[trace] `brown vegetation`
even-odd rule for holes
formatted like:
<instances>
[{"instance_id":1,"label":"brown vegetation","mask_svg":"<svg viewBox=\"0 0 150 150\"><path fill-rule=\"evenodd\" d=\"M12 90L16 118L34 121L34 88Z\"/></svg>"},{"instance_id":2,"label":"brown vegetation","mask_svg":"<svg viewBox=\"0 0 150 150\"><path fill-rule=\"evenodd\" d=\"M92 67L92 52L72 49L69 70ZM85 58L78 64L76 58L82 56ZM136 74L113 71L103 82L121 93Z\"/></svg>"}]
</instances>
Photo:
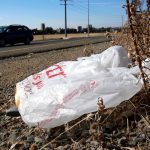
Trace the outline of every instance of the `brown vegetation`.
<instances>
[{"instance_id":1,"label":"brown vegetation","mask_svg":"<svg viewBox=\"0 0 150 150\"><path fill-rule=\"evenodd\" d=\"M63 34L50 34L48 35L44 35L44 39L46 40L47 39L58 39L63 38L66 36ZM68 34L68 38L85 37L87 37L87 34L82 33L78 33L76 34ZM43 35L34 35L34 40L43 40ZM96 36L103 36L103 33L90 33L90 36L93 36L91 37Z\"/></svg>"},{"instance_id":2,"label":"brown vegetation","mask_svg":"<svg viewBox=\"0 0 150 150\"><path fill-rule=\"evenodd\" d=\"M138 65L140 69L139 78L143 80L144 86L142 90L131 99L122 103L118 106L114 108L106 109L101 98L98 99L97 106L97 111L83 116L76 120L70 122L60 127L57 127L50 130L43 129L37 128L29 128L22 122L20 118L17 118L13 120L8 119L8 121L4 123L2 127L15 129L17 131L19 125L21 129L20 133L23 134L16 138L14 143L12 146L8 143L12 148L10 149L22 149L26 146L30 150L42 149L53 150L107 150L111 149L120 150L150 150L150 108L150 87L149 78L145 71L150 69L145 67L142 64L146 62L150 57L150 0L146 0L147 6L146 10L142 10L142 2L139 0L126 0L126 8L128 16L128 23L125 24L124 28L121 33L115 33L114 35L106 34L107 37L113 39L112 44L116 44L124 46L128 52L128 57L132 59L132 64L129 65L132 66ZM85 55L90 55L90 53L93 53L91 45L87 45L83 51ZM65 59L69 52L66 52L65 56L62 50L60 54L61 59ZM50 61L48 57L47 58L47 62ZM21 124L14 124L18 122ZM46 58L44 55L43 60ZM18 76L22 79L21 75ZM73 60L76 57L72 57ZM7 135L5 137L7 140ZM30 58L27 60L30 61ZM43 68L46 66L42 66Z\"/></svg>"}]
</instances>

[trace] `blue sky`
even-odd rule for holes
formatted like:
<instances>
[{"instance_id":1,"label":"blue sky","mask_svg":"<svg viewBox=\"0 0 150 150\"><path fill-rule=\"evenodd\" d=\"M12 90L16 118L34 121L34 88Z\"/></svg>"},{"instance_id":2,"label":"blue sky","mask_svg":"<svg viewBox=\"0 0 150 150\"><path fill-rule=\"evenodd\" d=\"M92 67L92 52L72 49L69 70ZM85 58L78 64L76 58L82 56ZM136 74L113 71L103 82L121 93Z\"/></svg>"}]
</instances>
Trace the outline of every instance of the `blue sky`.
<instances>
[{"instance_id":1,"label":"blue sky","mask_svg":"<svg viewBox=\"0 0 150 150\"><path fill-rule=\"evenodd\" d=\"M41 27L41 23L45 23L46 26L50 26L54 28L54 29L59 28L59 27L64 28L64 8L63 1L57 0L1 0L0 5L0 26L4 25L15 24L22 24L26 25L31 28L39 28ZM125 0L90 0L90 24L91 24L95 27L100 27L105 26L103 27L114 26L121 26L122 24L122 16L124 17L124 21L126 20L126 16L125 11L122 7L123 4L125 4ZM68 0L67 12L68 26L68 27L72 28L71 27L75 28L79 25L86 27L87 25L87 1L89 0Z\"/></svg>"}]
</instances>

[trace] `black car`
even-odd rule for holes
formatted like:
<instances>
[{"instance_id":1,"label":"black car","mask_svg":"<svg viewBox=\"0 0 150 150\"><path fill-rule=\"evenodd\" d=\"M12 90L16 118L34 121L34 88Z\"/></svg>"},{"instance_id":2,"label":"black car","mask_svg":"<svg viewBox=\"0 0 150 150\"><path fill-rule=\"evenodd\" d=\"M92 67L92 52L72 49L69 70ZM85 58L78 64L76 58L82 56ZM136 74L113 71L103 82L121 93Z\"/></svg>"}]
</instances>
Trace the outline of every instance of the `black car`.
<instances>
[{"instance_id":1,"label":"black car","mask_svg":"<svg viewBox=\"0 0 150 150\"><path fill-rule=\"evenodd\" d=\"M31 44L30 43L33 39L33 34L31 30L27 27L23 25L12 25L8 26L0 26L0 46L6 46L4 45L9 44L13 45L17 43L23 43L27 45L27 44Z\"/></svg>"}]
</instances>

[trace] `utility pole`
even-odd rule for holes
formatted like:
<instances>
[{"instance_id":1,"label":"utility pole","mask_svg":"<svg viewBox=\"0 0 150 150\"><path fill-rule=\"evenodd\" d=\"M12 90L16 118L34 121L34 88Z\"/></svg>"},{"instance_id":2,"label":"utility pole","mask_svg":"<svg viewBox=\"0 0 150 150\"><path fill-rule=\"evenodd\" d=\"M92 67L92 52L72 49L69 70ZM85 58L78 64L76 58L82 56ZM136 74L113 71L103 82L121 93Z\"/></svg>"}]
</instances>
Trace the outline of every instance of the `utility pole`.
<instances>
[{"instance_id":1,"label":"utility pole","mask_svg":"<svg viewBox=\"0 0 150 150\"><path fill-rule=\"evenodd\" d=\"M65 8L65 38L67 38L67 0L64 0L65 4L64 2Z\"/></svg>"},{"instance_id":2,"label":"utility pole","mask_svg":"<svg viewBox=\"0 0 150 150\"><path fill-rule=\"evenodd\" d=\"M42 35L44 41L44 36L45 28L45 24L43 23L41 24L42 34Z\"/></svg>"},{"instance_id":3,"label":"utility pole","mask_svg":"<svg viewBox=\"0 0 150 150\"><path fill-rule=\"evenodd\" d=\"M122 28L123 30L124 20L124 16L122 14Z\"/></svg>"},{"instance_id":4,"label":"utility pole","mask_svg":"<svg viewBox=\"0 0 150 150\"><path fill-rule=\"evenodd\" d=\"M61 5L64 5L65 11L65 38L67 38L67 1L69 0L61 0L59 1L64 1L64 4Z\"/></svg>"},{"instance_id":5,"label":"utility pole","mask_svg":"<svg viewBox=\"0 0 150 150\"><path fill-rule=\"evenodd\" d=\"M89 24L89 0L88 1L88 38L89 36L90 31Z\"/></svg>"}]
</instances>

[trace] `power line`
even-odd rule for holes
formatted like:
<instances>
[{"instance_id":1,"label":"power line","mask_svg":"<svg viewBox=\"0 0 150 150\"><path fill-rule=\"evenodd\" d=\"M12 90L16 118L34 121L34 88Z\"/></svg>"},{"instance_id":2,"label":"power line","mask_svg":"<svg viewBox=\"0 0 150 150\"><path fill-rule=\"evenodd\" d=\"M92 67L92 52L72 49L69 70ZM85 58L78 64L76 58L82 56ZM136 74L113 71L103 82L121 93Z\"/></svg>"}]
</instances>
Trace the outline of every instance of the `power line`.
<instances>
[{"instance_id":1,"label":"power line","mask_svg":"<svg viewBox=\"0 0 150 150\"><path fill-rule=\"evenodd\" d=\"M106 2L91 2L88 4L93 5L98 5L105 6L109 6L114 7L112 6L117 6L117 7L122 5L122 3ZM84 4L84 5L88 3L86 0L85 1L81 1L77 0L76 3Z\"/></svg>"},{"instance_id":2,"label":"power line","mask_svg":"<svg viewBox=\"0 0 150 150\"><path fill-rule=\"evenodd\" d=\"M72 6L70 10L71 11L72 11L78 14L85 16L86 15L87 17L87 11L83 11L85 10L78 8L80 7L74 7Z\"/></svg>"},{"instance_id":3,"label":"power line","mask_svg":"<svg viewBox=\"0 0 150 150\"><path fill-rule=\"evenodd\" d=\"M90 29L89 25L90 27L89 21L90 23L90 11L89 0L87 0L87 5L88 3L87 7L88 8L86 8L82 6L83 8L87 9L87 10L88 19L87 17L88 21L87 23L89 24L87 26L88 36L88 38L90 33Z\"/></svg>"},{"instance_id":4,"label":"power line","mask_svg":"<svg viewBox=\"0 0 150 150\"><path fill-rule=\"evenodd\" d=\"M87 18L87 10L83 9L79 9L81 8L76 5L74 5L72 6L71 7L70 11L74 12L72 13L80 14L80 16L83 15L81 16L85 16L84 21L85 21L84 23L85 27L86 25L88 29L88 26L86 22L87 21L86 16ZM121 25L121 15L117 16L113 16L115 15L111 16L113 15L110 16L111 18L110 24L113 24L114 22L118 23L117 22ZM90 14L90 19L91 21L89 22L92 22L94 16L95 18L96 16L97 20L102 20L106 18L105 16L96 15L96 11L93 15L92 12L93 14L93 10ZM101 22L98 23L102 25L101 23L103 22L99 23ZM109 20L110 19L106 20L109 21ZM83 22L83 19L82 20Z\"/></svg>"},{"instance_id":5,"label":"power line","mask_svg":"<svg viewBox=\"0 0 150 150\"><path fill-rule=\"evenodd\" d=\"M80 13L85 14L87 15L87 10L85 10L82 6L78 5L73 5L71 9L72 11L72 9L76 9L77 13L78 13L82 12Z\"/></svg>"},{"instance_id":6,"label":"power line","mask_svg":"<svg viewBox=\"0 0 150 150\"><path fill-rule=\"evenodd\" d=\"M90 0L86 0L86 3L80 3L79 1L75 3L75 7L73 7L71 8L76 9L78 10L74 12L76 13L80 13L81 15L84 15L84 13L87 17L87 24L88 24L87 26L88 36L89 38L90 30L90 16L100 17L100 15L97 15L95 14L99 12L95 10L92 10L92 15L90 12L90 4L93 4L89 2L91 1ZM68 6L67 1L71 1L69 0L59 0L64 2L64 4L63 4L65 8L65 36L67 39L67 4ZM117 18L116 19L119 17L115 16L117 17L113 17L114 19ZM102 3L100 3L103 5L106 5ZM87 4L86 6L84 5ZM81 13L79 12L83 12ZM93 13L94 11L94 15ZM71 10L72 12L72 9ZM123 23L123 20L122 21Z\"/></svg>"},{"instance_id":7,"label":"power line","mask_svg":"<svg viewBox=\"0 0 150 150\"><path fill-rule=\"evenodd\" d=\"M83 3L75 2L75 5L76 3L79 7L80 6L84 9L88 10L88 6L87 8L86 5Z\"/></svg>"},{"instance_id":8,"label":"power line","mask_svg":"<svg viewBox=\"0 0 150 150\"><path fill-rule=\"evenodd\" d=\"M82 5L73 5L71 9L71 12L73 8L74 9L78 12L75 13L80 13L81 11L82 15L87 15L88 11L88 8L82 7ZM93 11L89 11L91 12L90 15L91 16L95 17L93 16L97 17L101 18L101 17L105 18L107 17L103 16L96 14L99 13L99 12L95 10L91 10ZM109 15L115 19L116 17L116 19L121 17L119 16L121 15ZM75 7L74 8L74 6L75 6Z\"/></svg>"}]
</instances>

